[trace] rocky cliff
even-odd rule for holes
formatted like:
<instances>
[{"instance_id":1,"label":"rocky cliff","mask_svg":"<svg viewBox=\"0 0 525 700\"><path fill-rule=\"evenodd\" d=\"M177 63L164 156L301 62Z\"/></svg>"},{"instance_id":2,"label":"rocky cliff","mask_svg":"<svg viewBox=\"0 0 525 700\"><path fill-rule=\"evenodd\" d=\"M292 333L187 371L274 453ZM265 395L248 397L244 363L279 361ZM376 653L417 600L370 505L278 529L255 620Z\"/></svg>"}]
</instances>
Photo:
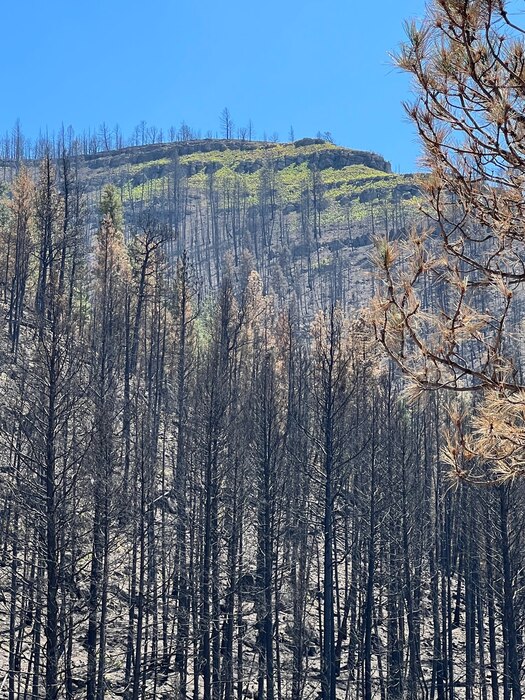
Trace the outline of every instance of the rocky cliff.
<instances>
[{"instance_id":1,"label":"rocky cliff","mask_svg":"<svg viewBox=\"0 0 525 700\"><path fill-rule=\"evenodd\" d=\"M131 147L84 156L80 161L92 171L117 169L127 166L138 166L151 164L157 176L169 171L169 166L175 162L179 161L185 176L191 176L199 172L212 173L224 166L224 154L229 154L234 164L233 171L243 174L256 172L270 160L277 171L287 167L307 163L309 167L321 170L329 168L340 169L350 166L358 165L386 173L391 173L391 165L381 156L371 152L355 150L337 146L320 139L311 139L305 138L289 144L284 144L239 140L225 140L209 139L184 142L165 143Z\"/></svg>"}]
</instances>

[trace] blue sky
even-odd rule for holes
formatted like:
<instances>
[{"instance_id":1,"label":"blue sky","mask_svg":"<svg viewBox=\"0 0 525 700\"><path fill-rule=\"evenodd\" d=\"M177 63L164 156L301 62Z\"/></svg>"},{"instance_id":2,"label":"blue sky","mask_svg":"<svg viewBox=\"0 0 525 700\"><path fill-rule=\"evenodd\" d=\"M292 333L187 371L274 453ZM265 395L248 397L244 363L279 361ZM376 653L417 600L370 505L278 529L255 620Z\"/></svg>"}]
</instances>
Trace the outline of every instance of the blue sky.
<instances>
[{"instance_id":1,"label":"blue sky","mask_svg":"<svg viewBox=\"0 0 525 700\"><path fill-rule=\"evenodd\" d=\"M284 141L292 125L296 138L330 130L338 144L380 152L400 171L414 170L419 149L414 131L403 112L401 101L410 97L409 79L391 66L389 55L404 37L403 20L423 14L425 0L358 2L350 0L267 0L218 2L214 0L148 0L74 0L7 0L2 10L3 35L0 50L2 73L0 132L10 129L18 117L25 133L34 138L40 130L57 131L63 123L81 131L105 122L111 127L117 122L126 136L142 120L165 129L184 120L194 129L219 131L219 114L226 105L238 126L252 120L257 138L275 133Z\"/></svg>"}]
</instances>

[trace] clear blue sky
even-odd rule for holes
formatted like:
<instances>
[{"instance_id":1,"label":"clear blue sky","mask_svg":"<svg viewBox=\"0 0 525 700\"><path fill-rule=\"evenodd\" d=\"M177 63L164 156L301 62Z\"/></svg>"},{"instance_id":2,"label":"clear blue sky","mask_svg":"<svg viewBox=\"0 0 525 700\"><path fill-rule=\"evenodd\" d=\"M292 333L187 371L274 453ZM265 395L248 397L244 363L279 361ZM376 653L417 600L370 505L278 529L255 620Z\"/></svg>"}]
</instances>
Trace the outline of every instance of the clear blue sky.
<instances>
[{"instance_id":1,"label":"clear blue sky","mask_svg":"<svg viewBox=\"0 0 525 700\"><path fill-rule=\"evenodd\" d=\"M258 138L276 132L285 140L292 124L296 138L329 130L339 144L383 153L395 170L414 170L418 153L417 138L400 105L409 95L409 79L391 66L388 54L404 38L403 20L423 14L424 0L380 0L360 2L349 0L263 0L218 2L214 0L73 0L6 0L2 9L3 32L0 53L2 72L0 132L10 129L18 117L25 133L34 138L42 130L57 131L62 123L83 130L105 122L111 126L118 122L125 136L142 120L165 129L184 120L194 129L219 131L219 113L227 105L236 124L243 125L251 118Z\"/></svg>"}]
</instances>

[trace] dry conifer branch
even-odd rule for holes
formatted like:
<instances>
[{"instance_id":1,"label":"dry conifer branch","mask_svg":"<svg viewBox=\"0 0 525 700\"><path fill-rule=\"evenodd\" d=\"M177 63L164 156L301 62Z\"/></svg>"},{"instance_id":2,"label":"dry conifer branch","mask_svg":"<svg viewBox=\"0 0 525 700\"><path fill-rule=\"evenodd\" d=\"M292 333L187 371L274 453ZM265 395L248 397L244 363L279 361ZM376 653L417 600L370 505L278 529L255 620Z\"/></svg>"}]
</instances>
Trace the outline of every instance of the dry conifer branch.
<instances>
[{"instance_id":1,"label":"dry conifer branch","mask_svg":"<svg viewBox=\"0 0 525 700\"><path fill-rule=\"evenodd\" d=\"M415 103L405 106L417 129L423 148L422 164L431 172L420 181L426 197L425 213L432 225L432 236L412 233L402 245L384 241L376 244L375 258L383 283L371 309L377 337L413 384L407 393L416 396L424 389L445 389L478 396L472 407L472 418L448 436L443 458L453 467L454 476L480 483L505 480L522 474L525 457L521 407L524 388L518 376L523 350L518 324L523 315L522 285L525 278L525 46L522 27L514 23L507 2L434 0L421 25L407 25L407 40L396 57L398 65L412 75L416 94ZM477 460L483 464L488 477L469 467Z\"/></svg>"}]
</instances>

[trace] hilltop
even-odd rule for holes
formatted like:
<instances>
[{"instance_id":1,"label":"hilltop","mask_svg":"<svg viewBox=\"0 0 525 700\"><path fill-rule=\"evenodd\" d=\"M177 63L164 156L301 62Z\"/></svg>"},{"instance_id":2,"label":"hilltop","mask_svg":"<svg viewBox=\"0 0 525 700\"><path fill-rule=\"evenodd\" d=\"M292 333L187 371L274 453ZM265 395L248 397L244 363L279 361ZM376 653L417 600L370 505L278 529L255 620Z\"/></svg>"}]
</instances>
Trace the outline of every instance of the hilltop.
<instances>
[{"instance_id":1,"label":"hilltop","mask_svg":"<svg viewBox=\"0 0 525 700\"><path fill-rule=\"evenodd\" d=\"M256 141L211 139L135 146L83 156L79 160L81 171L90 189L96 189L108 179L122 187L124 201L150 199L159 195L167 184L168 178L176 172L177 177L187 178L191 189L200 189L213 177L218 182L234 179L245 188L248 198L254 199L260 177L269 172L276 174L276 185L284 205L298 204L301 187L313 172L320 174L326 198L342 206L354 203L364 203L375 199L385 201L408 200L418 196L418 190L411 175L393 175L390 163L379 154L346 148L320 139L305 138L291 143L272 143Z\"/></svg>"},{"instance_id":2,"label":"hilltop","mask_svg":"<svg viewBox=\"0 0 525 700\"><path fill-rule=\"evenodd\" d=\"M403 234L419 215L420 191L414 174L393 174L389 162L379 154L344 147L319 138L306 138L290 143L273 143L243 140L208 139L130 146L116 150L78 154L72 148L70 161L87 200L86 221L91 239L99 224L99 204L102 191L109 183L117 188L123 204L126 230L130 236L145 215L167 227L171 237L170 253L174 259L186 251L204 293L217 286L225 263L238 278L242 268L254 268L261 275L266 289L272 289L282 301L292 296L301 297L309 313L334 297L344 306L355 307L368 299L372 289L369 259L370 245L373 237L384 235L395 238ZM3 162L7 180L14 170L12 162ZM58 179L63 178L61 161L57 159Z\"/></svg>"},{"instance_id":3,"label":"hilltop","mask_svg":"<svg viewBox=\"0 0 525 700\"><path fill-rule=\"evenodd\" d=\"M253 266L261 275L266 286L271 288L281 297L306 294L309 309L317 308L328 295L337 297L342 304L355 306L368 297L371 291L369 249L372 237L385 234L394 237L401 235L419 213L420 192L414 175L393 173L389 162L379 154L342 147L321 139L303 139L290 143L207 139L137 146L82 156L78 160L79 174L96 205L101 188L111 182L120 192L129 223L146 210L167 223L174 232L173 255L180 255L184 249L198 269L202 286L209 289L216 285L224 259L229 259L234 271L242 264ZM96 226L96 208L90 221Z\"/></svg>"},{"instance_id":4,"label":"hilltop","mask_svg":"<svg viewBox=\"0 0 525 700\"><path fill-rule=\"evenodd\" d=\"M391 173L391 165L381 156L375 153L344 148L319 138L305 138L291 143L280 143L227 139L209 139L131 146L117 150L100 152L84 156L84 160L92 169L109 168L117 168L124 165L133 165L153 163L164 164L180 159L185 164L190 175L197 171L199 166L189 167L189 163L199 163L210 172L228 163L239 173L253 172L262 167L265 161L269 159L275 162L278 169L307 162L316 165L321 169L328 167L340 168L351 165L361 165L387 173ZM210 171L210 163L214 164Z\"/></svg>"}]
</instances>

